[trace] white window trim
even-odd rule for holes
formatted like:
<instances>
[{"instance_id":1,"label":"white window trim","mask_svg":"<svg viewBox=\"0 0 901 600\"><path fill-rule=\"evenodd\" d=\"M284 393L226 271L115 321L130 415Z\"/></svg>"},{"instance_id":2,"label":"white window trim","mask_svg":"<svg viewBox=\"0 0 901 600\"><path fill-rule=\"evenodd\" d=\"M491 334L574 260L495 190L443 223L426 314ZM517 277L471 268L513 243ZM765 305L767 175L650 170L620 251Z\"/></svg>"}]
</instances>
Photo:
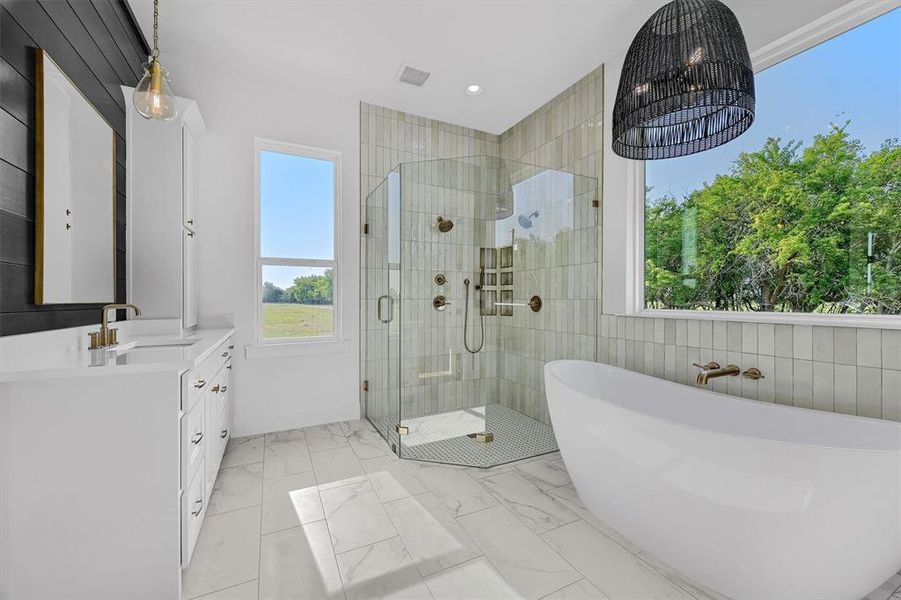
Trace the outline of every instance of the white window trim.
<instances>
[{"instance_id":1,"label":"white window trim","mask_svg":"<svg viewBox=\"0 0 901 600\"><path fill-rule=\"evenodd\" d=\"M772 313L725 311L701 311L666 309L648 309L644 307L644 251L645 161L627 161L627 200L631 206L627 209L626 238L628 255L626 289L627 315L647 317L707 320L723 320L770 323L901 329L901 315L836 315L812 313ZM847 4L770 43L751 53L751 60L755 73L777 64L897 8L897 0L853 0Z\"/></svg>"},{"instance_id":2,"label":"white window trim","mask_svg":"<svg viewBox=\"0 0 901 600\"><path fill-rule=\"evenodd\" d=\"M342 309L344 305L343 288L340 283L342 271L341 242L342 205L341 182L341 152L261 138L254 138L254 208L255 286L253 292L255 307L255 345L245 347L245 353L248 358L275 356L284 356L338 352L348 347L349 343L343 336ZM334 242L333 259L310 259L265 257L261 255L260 155L262 151L269 151L334 162L333 244ZM262 269L263 265L270 265L333 268L333 334L326 336L269 339L263 337Z\"/></svg>"}]
</instances>

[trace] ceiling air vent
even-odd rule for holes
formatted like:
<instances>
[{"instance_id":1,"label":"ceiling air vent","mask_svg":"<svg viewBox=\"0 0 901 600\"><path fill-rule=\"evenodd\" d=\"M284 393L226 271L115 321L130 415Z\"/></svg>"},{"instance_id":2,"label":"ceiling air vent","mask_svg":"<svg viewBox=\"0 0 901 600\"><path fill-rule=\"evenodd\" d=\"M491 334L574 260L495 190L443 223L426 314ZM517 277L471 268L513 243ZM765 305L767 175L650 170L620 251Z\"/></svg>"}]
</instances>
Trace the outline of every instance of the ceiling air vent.
<instances>
[{"instance_id":1,"label":"ceiling air vent","mask_svg":"<svg viewBox=\"0 0 901 600\"><path fill-rule=\"evenodd\" d=\"M430 77L431 73L423 71L407 66L405 66L399 77L399 81L419 87L421 87L427 80Z\"/></svg>"}]
</instances>

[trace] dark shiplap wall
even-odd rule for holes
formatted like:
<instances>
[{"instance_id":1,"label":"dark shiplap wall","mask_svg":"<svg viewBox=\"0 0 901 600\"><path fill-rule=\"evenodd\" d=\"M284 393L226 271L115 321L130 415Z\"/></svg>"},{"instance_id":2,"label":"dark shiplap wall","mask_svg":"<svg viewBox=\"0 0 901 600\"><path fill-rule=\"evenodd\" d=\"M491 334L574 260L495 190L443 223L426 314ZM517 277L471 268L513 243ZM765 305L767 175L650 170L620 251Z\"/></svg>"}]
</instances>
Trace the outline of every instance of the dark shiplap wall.
<instances>
[{"instance_id":1,"label":"dark shiplap wall","mask_svg":"<svg viewBox=\"0 0 901 600\"><path fill-rule=\"evenodd\" d=\"M0 5L0 336L91 324L100 321L100 305L82 304L34 306L34 218L35 214L34 171L35 122L34 47L43 48L111 124L117 135L116 155L117 267L116 301L125 302L125 176L125 99L119 86L136 84L142 72L141 63L147 58L147 46L124 0L1 0Z\"/></svg>"}]
</instances>

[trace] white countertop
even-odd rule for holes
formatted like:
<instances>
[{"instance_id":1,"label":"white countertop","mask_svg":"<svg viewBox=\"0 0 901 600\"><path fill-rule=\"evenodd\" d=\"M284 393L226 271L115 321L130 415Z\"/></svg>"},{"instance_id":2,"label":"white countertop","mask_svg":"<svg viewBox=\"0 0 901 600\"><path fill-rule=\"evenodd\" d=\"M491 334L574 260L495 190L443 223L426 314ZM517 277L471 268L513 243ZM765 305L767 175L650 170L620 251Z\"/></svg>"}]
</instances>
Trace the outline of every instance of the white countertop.
<instances>
[{"instance_id":1,"label":"white countertop","mask_svg":"<svg viewBox=\"0 0 901 600\"><path fill-rule=\"evenodd\" d=\"M36 351L15 351L10 347L5 347L0 365L0 382L6 382L90 376L113 375L144 372L173 370L179 372L196 367L219 345L235 332L230 328L193 329L182 334L137 335L124 337L117 347L107 349L91 350L84 348L66 348L64 344L46 343Z\"/></svg>"}]
</instances>

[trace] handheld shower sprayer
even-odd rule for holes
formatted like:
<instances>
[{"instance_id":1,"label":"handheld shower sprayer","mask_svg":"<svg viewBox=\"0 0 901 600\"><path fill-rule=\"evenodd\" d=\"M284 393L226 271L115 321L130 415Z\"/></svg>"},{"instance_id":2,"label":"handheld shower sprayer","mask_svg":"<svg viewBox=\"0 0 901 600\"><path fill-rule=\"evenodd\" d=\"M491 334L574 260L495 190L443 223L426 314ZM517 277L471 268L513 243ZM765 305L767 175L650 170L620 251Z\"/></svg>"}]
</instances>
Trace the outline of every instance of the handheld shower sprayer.
<instances>
[{"instance_id":1,"label":"handheld shower sprayer","mask_svg":"<svg viewBox=\"0 0 901 600\"><path fill-rule=\"evenodd\" d=\"M464 346L467 351L472 354L478 353L482 348L484 344L484 316L481 310L481 298L484 275L484 267L480 271L480 284L475 287L480 293L479 324L480 330L478 347L470 348L467 339L469 304L469 293L470 281L467 277L463 282L464 286L464 327L463 336Z\"/></svg>"}]
</instances>

